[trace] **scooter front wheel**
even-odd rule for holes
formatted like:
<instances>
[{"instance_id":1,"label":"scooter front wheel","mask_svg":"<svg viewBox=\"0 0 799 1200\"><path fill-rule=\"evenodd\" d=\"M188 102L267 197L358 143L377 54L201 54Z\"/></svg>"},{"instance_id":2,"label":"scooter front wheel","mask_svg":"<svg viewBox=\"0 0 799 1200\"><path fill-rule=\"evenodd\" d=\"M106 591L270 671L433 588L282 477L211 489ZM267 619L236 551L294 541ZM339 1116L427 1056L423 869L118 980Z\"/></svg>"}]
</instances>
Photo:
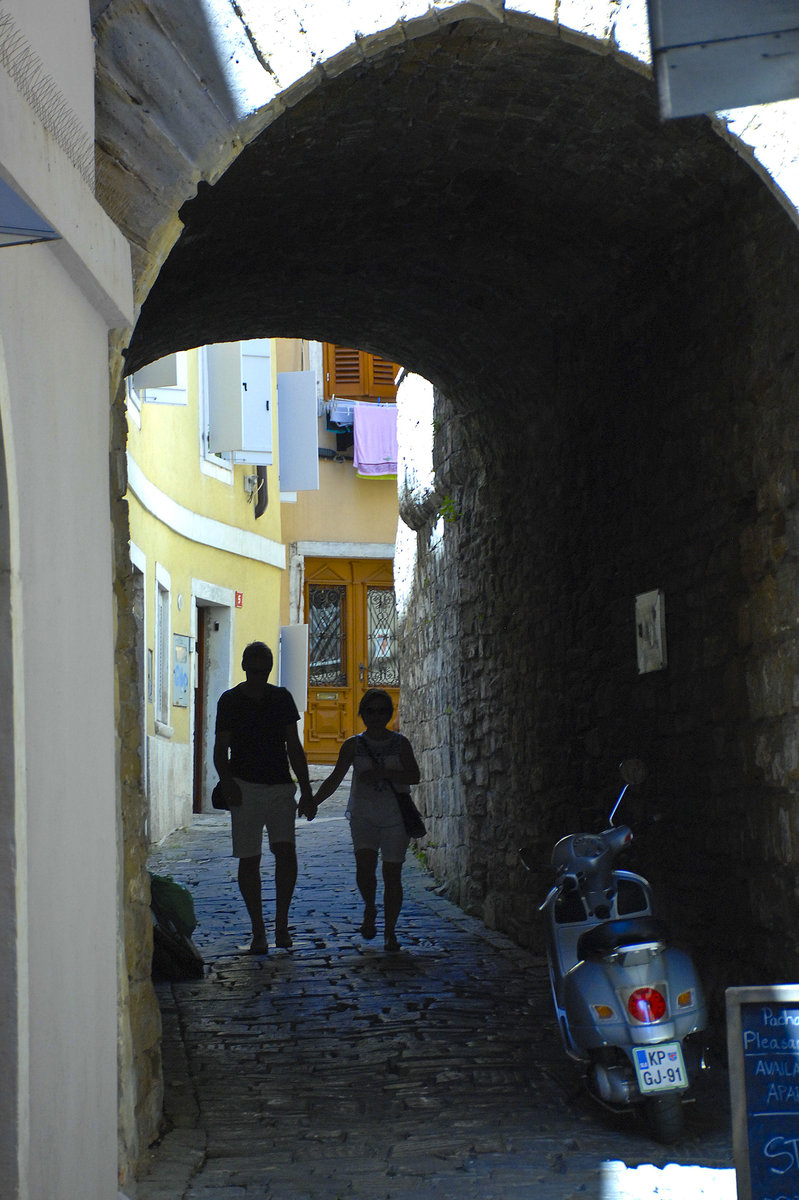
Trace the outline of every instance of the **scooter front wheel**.
<instances>
[{"instance_id":1,"label":"scooter front wheel","mask_svg":"<svg viewBox=\"0 0 799 1200\"><path fill-rule=\"evenodd\" d=\"M645 1115L651 1136L657 1141L664 1144L674 1143L682 1137L684 1130L684 1115L681 1094L677 1092L671 1092L662 1095L649 1097L645 1102Z\"/></svg>"}]
</instances>

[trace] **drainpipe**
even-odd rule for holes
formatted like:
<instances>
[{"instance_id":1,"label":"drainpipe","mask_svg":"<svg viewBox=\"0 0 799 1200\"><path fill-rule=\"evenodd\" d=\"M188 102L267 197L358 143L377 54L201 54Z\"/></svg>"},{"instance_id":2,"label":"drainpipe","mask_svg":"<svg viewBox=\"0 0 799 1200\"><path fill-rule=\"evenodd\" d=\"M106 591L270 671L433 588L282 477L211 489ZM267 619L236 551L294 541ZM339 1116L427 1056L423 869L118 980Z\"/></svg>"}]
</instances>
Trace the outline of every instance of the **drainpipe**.
<instances>
[{"instance_id":1,"label":"drainpipe","mask_svg":"<svg viewBox=\"0 0 799 1200\"><path fill-rule=\"evenodd\" d=\"M266 510L268 505L267 476L267 467L259 464L256 468L258 483L254 514L255 519L261 517Z\"/></svg>"}]
</instances>

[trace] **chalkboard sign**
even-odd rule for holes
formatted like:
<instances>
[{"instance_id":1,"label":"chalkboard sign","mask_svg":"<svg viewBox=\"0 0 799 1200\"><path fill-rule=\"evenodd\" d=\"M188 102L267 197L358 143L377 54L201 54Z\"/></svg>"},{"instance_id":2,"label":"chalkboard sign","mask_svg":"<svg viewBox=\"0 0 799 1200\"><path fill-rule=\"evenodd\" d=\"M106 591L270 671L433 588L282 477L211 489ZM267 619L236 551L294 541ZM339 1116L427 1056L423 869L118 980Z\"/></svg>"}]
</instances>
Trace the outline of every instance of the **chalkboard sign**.
<instances>
[{"instance_id":1,"label":"chalkboard sign","mask_svg":"<svg viewBox=\"0 0 799 1200\"><path fill-rule=\"evenodd\" d=\"M771 987L730 988L726 991L728 1042L735 1164L739 1200L799 1200L799 985L782 985Z\"/></svg>"}]
</instances>

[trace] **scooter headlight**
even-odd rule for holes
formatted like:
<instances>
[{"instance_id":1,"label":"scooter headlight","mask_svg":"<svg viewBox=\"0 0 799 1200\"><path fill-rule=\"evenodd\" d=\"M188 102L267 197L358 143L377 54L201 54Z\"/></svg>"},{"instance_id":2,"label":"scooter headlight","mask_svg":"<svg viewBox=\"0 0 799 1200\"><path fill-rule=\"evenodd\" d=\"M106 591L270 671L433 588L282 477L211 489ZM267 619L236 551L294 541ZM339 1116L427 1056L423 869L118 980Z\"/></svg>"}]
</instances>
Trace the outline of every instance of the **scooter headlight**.
<instances>
[{"instance_id":1,"label":"scooter headlight","mask_svg":"<svg viewBox=\"0 0 799 1200\"><path fill-rule=\"evenodd\" d=\"M649 1024L661 1020L666 1013L667 1007L665 998L661 992L653 988L645 987L636 989L630 996L627 1003L628 1010L633 1019L641 1023Z\"/></svg>"}]
</instances>

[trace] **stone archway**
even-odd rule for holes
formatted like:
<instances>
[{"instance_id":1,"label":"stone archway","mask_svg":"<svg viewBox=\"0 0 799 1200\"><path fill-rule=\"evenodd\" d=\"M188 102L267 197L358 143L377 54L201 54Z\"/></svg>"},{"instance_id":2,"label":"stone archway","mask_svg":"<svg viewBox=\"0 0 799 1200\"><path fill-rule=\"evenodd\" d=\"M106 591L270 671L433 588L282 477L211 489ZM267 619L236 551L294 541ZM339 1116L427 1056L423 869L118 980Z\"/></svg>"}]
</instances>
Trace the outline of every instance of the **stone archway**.
<instances>
[{"instance_id":1,"label":"stone archway","mask_svg":"<svg viewBox=\"0 0 799 1200\"><path fill-rule=\"evenodd\" d=\"M706 119L661 126L650 81L617 38L634 5L582 6L607 15L576 30L495 3L442 5L422 13L397 5L406 20L358 38L343 20L335 44L314 39L314 19L280 43L289 74L277 72L264 48L279 28L216 30L208 14L199 47L182 38L179 7L117 5L97 4L100 196L134 244L141 312L127 356L128 369L182 346L266 333L319 337L376 350L421 372L438 385L437 481L450 520L420 519L406 635L417 706L409 721L438 783L426 798L438 832L433 864L459 901L524 941L531 940L533 902L512 862L517 832L546 846L573 811L575 790L600 796L613 759L644 746L655 767L655 791L692 834L690 857L674 834L663 845L661 876L682 872L686 884L672 905L696 940L720 948L718 979L737 969L776 974L797 962L797 946L784 947L796 905L792 889L796 838L793 578L796 495L791 407L797 381L790 314L799 304L796 230L776 199ZM666 590L673 655L669 674L638 681L630 633L633 595L655 586ZM261 103L252 109L221 68L221 43L260 65ZM734 903L719 905L724 873L734 879ZM186 106L202 79L208 108ZM737 941L726 940L723 911L734 913ZM327 15L352 18L351 6L329 4ZM133 783L126 812L137 812Z\"/></svg>"},{"instance_id":2,"label":"stone archway","mask_svg":"<svg viewBox=\"0 0 799 1200\"><path fill-rule=\"evenodd\" d=\"M389 53L410 49L416 40L438 37L443 43L481 29L489 42L510 32L557 47L573 46L650 79L646 0L576 0L566 6L558 0L532 4L522 0L443 0L431 6L424 0L394 0L378 5L347 0L303 0L290 6L264 5L255 0L230 5L227 0L136 0L91 0L97 64L96 92L97 196L132 244L138 303L143 303L181 229L177 211L206 184L214 186L244 149L281 117L337 79L352 78ZM794 216L797 199L791 135L792 104L722 114L700 123L733 145ZM533 95L523 92L515 115L530 119L550 80L535 80ZM461 66L481 88L479 64L465 53ZM557 84L568 94L568 75Z\"/></svg>"},{"instance_id":3,"label":"stone archway","mask_svg":"<svg viewBox=\"0 0 799 1200\"><path fill-rule=\"evenodd\" d=\"M548 325L600 300L609 280L632 274L654 246L714 218L732 193L757 187L752 175L702 120L663 127L658 118L652 85L608 56L507 24L466 21L389 47L335 78L322 80L253 139L213 186L205 185L179 209L183 228L142 308L127 358L130 368L174 348L242 332L323 333L329 341L366 343L407 363L453 395L469 378L474 398L487 388L518 387L512 362L524 342L533 369L537 355L547 356Z\"/></svg>"}]
</instances>

